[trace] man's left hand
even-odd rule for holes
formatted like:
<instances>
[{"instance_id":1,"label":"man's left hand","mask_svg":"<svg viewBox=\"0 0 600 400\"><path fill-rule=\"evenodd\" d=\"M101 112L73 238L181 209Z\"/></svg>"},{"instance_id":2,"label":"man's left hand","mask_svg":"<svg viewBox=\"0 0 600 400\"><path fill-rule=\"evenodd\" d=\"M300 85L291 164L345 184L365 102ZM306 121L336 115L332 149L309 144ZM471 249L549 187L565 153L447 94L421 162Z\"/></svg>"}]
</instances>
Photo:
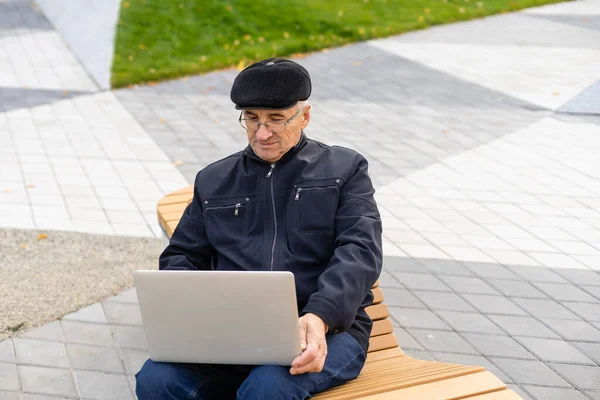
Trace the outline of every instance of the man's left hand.
<instances>
[{"instance_id":1,"label":"man's left hand","mask_svg":"<svg viewBox=\"0 0 600 400\"><path fill-rule=\"evenodd\" d=\"M327 353L327 345L325 335L328 329L326 324L321 318L314 314L309 313L299 318L301 347L303 352L293 361L290 371L292 375L302 374L308 372L321 372L324 366Z\"/></svg>"}]
</instances>

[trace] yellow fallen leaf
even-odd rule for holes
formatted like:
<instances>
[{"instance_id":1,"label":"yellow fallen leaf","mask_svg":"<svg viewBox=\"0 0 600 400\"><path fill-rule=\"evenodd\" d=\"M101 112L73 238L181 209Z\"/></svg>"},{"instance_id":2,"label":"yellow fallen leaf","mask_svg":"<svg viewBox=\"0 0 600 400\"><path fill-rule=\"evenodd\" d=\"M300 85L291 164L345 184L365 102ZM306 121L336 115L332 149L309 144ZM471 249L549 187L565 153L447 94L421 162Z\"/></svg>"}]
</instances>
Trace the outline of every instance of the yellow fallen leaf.
<instances>
[{"instance_id":1,"label":"yellow fallen leaf","mask_svg":"<svg viewBox=\"0 0 600 400\"><path fill-rule=\"evenodd\" d=\"M65 96L69 94L69 91L65 90L63 90L63 95L65 95Z\"/></svg>"},{"instance_id":2,"label":"yellow fallen leaf","mask_svg":"<svg viewBox=\"0 0 600 400\"><path fill-rule=\"evenodd\" d=\"M252 39L251 35L247 34L246 33L243 37L244 40L247 41L251 40Z\"/></svg>"},{"instance_id":3,"label":"yellow fallen leaf","mask_svg":"<svg viewBox=\"0 0 600 400\"><path fill-rule=\"evenodd\" d=\"M364 35L366 33L365 29L361 27L358 31L360 35Z\"/></svg>"},{"instance_id":4,"label":"yellow fallen leaf","mask_svg":"<svg viewBox=\"0 0 600 400\"><path fill-rule=\"evenodd\" d=\"M450 132L447 130L442 130L443 135L444 134L448 134Z\"/></svg>"},{"instance_id":5,"label":"yellow fallen leaf","mask_svg":"<svg viewBox=\"0 0 600 400\"><path fill-rule=\"evenodd\" d=\"M461 12L461 14L465 13L465 9L462 7L461 6L458 10L460 14Z\"/></svg>"},{"instance_id":6,"label":"yellow fallen leaf","mask_svg":"<svg viewBox=\"0 0 600 400\"><path fill-rule=\"evenodd\" d=\"M131 61L135 60L134 59L134 56L132 55L131 55L127 58Z\"/></svg>"},{"instance_id":7,"label":"yellow fallen leaf","mask_svg":"<svg viewBox=\"0 0 600 400\"><path fill-rule=\"evenodd\" d=\"M246 64L245 60L240 60L236 67L237 70L240 71L244 69L246 65Z\"/></svg>"},{"instance_id":8,"label":"yellow fallen leaf","mask_svg":"<svg viewBox=\"0 0 600 400\"><path fill-rule=\"evenodd\" d=\"M128 2L124 2L123 5L124 8L128 8L130 7L130 3Z\"/></svg>"},{"instance_id":9,"label":"yellow fallen leaf","mask_svg":"<svg viewBox=\"0 0 600 400\"><path fill-rule=\"evenodd\" d=\"M477 3L476 1L476 6L479 8L483 8L484 4L483 2L479 1Z\"/></svg>"},{"instance_id":10,"label":"yellow fallen leaf","mask_svg":"<svg viewBox=\"0 0 600 400\"><path fill-rule=\"evenodd\" d=\"M261 36L258 38L258 41L262 43L263 42L265 41L265 38Z\"/></svg>"},{"instance_id":11,"label":"yellow fallen leaf","mask_svg":"<svg viewBox=\"0 0 600 400\"><path fill-rule=\"evenodd\" d=\"M554 96L558 96L561 94L558 92L553 92L552 95Z\"/></svg>"},{"instance_id":12,"label":"yellow fallen leaf","mask_svg":"<svg viewBox=\"0 0 600 400\"><path fill-rule=\"evenodd\" d=\"M234 46L239 46L240 44L240 40L238 39L237 38L234 42Z\"/></svg>"},{"instance_id":13,"label":"yellow fallen leaf","mask_svg":"<svg viewBox=\"0 0 600 400\"><path fill-rule=\"evenodd\" d=\"M166 120L162 118L160 119L160 123L165 124L166 122Z\"/></svg>"},{"instance_id":14,"label":"yellow fallen leaf","mask_svg":"<svg viewBox=\"0 0 600 400\"><path fill-rule=\"evenodd\" d=\"M149 72L153 74L157 72L156 71L154 68L150 68L149 71Z\"/></svg>"},{"instance_id":15,"label":"yellow fallen leaf","mask_svg":"<svg viewBox=\"0 0 600 400\"><path fill-rule=\"evenodd\" d=\"M143 44L140 44L139 47L141 50L145 50L146 48L147 47Z\"/></svg>"},{"instance_id":16,"label":"yellow fallen leaf","mask_svg":"<svg viewBox=\"0 0 600 400\"><path fill-rule=\"evenodd\" d=\"M2 192L5 193L11 193L12 191L12 189L8 188L7 189L3 189Z\"/></svg>"},{"instance_id":17,"label":"yellow fallen leaf","mask_svg":"<svg viewBox=\"0 0 600 400\"><path fill-rule=\"evenodd\" d=\"M230 48L230 45L228 44L226 44L222 47L227 50Z\"/></svg>"},{"instance_id":18,"label":"yellow fallen leaf","mask_svg":"<svg viewBox=\"0 0 600 400\"><path fill-rule=\"evenodd\" d=\"M424 10L425 15L426 14L430 14L430 9L426 8Z\"/></svg>"},{"instance_id":19,"label":"yellow fallen leaf","mask_svg":"<svg viewBox=\"0 0 600 400\"><path fill-rule=\"evenodd\" d=\"M173 165L177 167L178 166L180 166L184 164L184 162L180 160L175 160L177 161L173 162Z\"/></svg>"},{"instance_id":20,"label":"yellow fallen leaf","mask_svg":"<svg viewBox=\"0 0 600 400\"><path fill-rule=\"evenodd\" d=\"M208 58L206 57L208 56L203 55L200 57L200 61L202 62L206 62Z\"/></svg>"},{"instance_id":21,"label":"yellow fallen leaf","mask_svg":"<svg viewBox=\"0 0 600 400\"><path fill-rule=\"evenodd\" d=\"M227 11L231 12L232 10L232 6L230 5L228 5L225 7Z\"/></svg>"},{"instance_id":22,"label":"yellow fallen leaf","mask_svg":"<svg viewBox=\"0 0 600 400\"><path fill-rule=\"evenodd\" d=\"M583 20L581 21L585 22L589 22L589 18L585 17L581 19Z\"/></svg>"},{"instance_id":23,"label":"yellow fallen leaf","mask_svg":"<svg viewBox=\"0 0 600 400\"><path fill-rule=\"evenodd\" d=\"M27 248L28 244L27 246L27 243L24 243L20 246L24 249Z\"/></svg>"},{"instance_id":24,"label":"yellow fallen leaf","mask_svg":"<svg viewBox=\"0 0 600 400\"><path fill-rule=\"evenodd\" d=\"M352 64L355 66L359 66L360 64L360 62L358 61L356 61Z\"/></svg>"},{"instance_id":25,"label":"yellow fallen leaf","mask_svg":"<svg viewBox=\"0 0 600 400\"><path fill-rule=\"evenodd\" d=\"M32 189L30 188L35 188L35 185L31 184L29 185L28 185L25 187Z\"/></svg>"},{"instance_id":26,"label":"yellow fallen leaf","mask_svg":"<svg viewBox=\"0 0 600 400\"><path fill-rule=\"evenodd\" d=\"M283 32L283 37L286 39L290 37L288 36L290 36L288 32Z\"/></svg>"},{"instance_id":27,"label":"yellow fallen leaf","mask_svg":"<svg viewBox=\"0 0 600 400\"><path fill-rule=\"evenodd\" d=\"M423 16L419 16L418 18L418 22L420 23L424 22L424 18Z\"/></svg>"},{"instance_id":28,"label":"yellow fallen leaf","mask_svg":"<svg viewBox=\"0 0 600 400\"><path fill-rule=\"evenodd\" d=\"M39 241L39 240L43 240L48 238L48 235L46 234L39 234L36 239Z\"/></svg>"},{"instance_id":29,"label":"yellow fallen leaf","mask_svg":"<svg viewBox=\"0 0 600 400\"><path fill-rule=\"evenodd\" d=\"M340 18L341 17L344 15L344 11L341 9L340 9L337 14Z\"/></svg>"}]
</instances>

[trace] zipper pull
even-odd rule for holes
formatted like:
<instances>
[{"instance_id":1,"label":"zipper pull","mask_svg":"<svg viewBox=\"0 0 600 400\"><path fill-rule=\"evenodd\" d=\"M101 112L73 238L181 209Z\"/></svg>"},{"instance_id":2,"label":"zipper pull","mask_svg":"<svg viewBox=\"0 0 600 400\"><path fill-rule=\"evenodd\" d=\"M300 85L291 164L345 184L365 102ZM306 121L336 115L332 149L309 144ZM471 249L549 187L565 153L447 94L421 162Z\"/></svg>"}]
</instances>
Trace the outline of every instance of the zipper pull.
<instances>
[{"instance_id":1,"label":"zipper pull","mask_svg":"<svg viewBox=\"0 0 600 400\"><path fill-rule=\"evenodd\" d=\"M302 188L298 188L296 192L295 199L296 201L299 200L300 193L302 190Z\"/></svg>"},{"instance_id":2,"label":"zipper pull","mask_svg":"<svg viewBox=\"0 0 600 400\"><path fill-rule=\"evenodd\" d=\"M270 178L274 170L275 166L275 164L271 164L271 168L267 174L266 177L267 179Z\"/></svg>"},{"instance_id":3,"label":"zipper pull","mask_svg":"<svg viewBox=\"0 0 600 400\"><path fill-rule=\"evenodd\" d=\"M237 203L235 207L234 214L236 216L240 215L239 214L239 209L241 205L241 203Z\"/></svg>"}]
</instances>

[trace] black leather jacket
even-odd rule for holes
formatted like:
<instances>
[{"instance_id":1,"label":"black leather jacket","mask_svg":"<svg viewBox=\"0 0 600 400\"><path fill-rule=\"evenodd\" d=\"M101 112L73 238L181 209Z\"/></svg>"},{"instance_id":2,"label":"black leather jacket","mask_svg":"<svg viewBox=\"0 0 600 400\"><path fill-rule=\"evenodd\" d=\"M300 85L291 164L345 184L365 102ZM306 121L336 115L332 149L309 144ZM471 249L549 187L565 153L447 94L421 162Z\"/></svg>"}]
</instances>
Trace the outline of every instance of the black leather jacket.
<instances>
[{"instance_id":1,"label":"black leather jacket","mask_svg":"<svg viewBox=\"0 0 600 400\"><path fill-rule=\"evenodd\" d=\"M273 165L261 160L250 147L206 167L197 174L192 201L185 211L167 247L160 257L160 269L273 270L291 271L295 277L299 314L315 313L329 325L329 334L346 331L367 351L372 322L363 309L374 301L370 289L380 275L382 264L382 226L365 158L355 151L336 146L328 146L307 138L303 132L298 144Z\"/></svg>"}]
</instances>

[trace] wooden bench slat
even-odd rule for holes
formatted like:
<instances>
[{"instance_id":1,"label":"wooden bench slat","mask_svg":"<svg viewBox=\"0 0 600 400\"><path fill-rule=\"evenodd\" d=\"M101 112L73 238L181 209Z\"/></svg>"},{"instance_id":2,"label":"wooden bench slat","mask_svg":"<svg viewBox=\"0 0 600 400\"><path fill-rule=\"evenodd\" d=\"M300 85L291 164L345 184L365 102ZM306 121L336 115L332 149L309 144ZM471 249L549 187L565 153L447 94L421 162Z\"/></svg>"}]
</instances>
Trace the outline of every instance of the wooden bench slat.
<instances>
[{"instance_id":1,"label":"wooden bench slat","mask_svg":"<svg viewBox=\"0 0 600 400\"><path fill-rule=\"evenodd\" d=\"M387 304L381 304L370 306L365 308L365 310L371 319L374 321L387 318L389 317L389 311L386 305Z\"/></svg>"},{"instance_id":2,"label":"wooden bench slat","mask_svg":"<svg viewBox=\"0 0 600 400\"><path fill-rule=\"evenodd\" d=\"M471 400L522 400L522 397L515 392L511 390L501 390L501 391L489 393L481 395L478 395L470 397L464 397L464 399Z\"/></svg>"},{"instance_id":3,"label":"wooden bench slat","mask_svg":"<svg viewBox=\"0 0 600 400\"><path fill-rule=\"evenodd\" d=\"M368 352L366 362L367 363L375 362L388 359L400 357L404 356L404 353L399 346L396 348Z\"/></svg>"},{"instance_id":4,"label":"wooden bench slat","mask_svg":"<svg viewBox=\"0 0 600 400\"><path fill-rule=\"evenodd\" d=\"M373 304L378 304L384 301L384 296L383 292L381 288L377 287L378 288L373 288L371 289L374 297Z\"/></svg>"},{"instance_id":5,"label":"wooden bench slat","mask_svg":"<svg viewBox=\"0 0 600 400\"><path fill-rule=\"evenodd\" d=\"M398 343L396 338L393 333L383 335L379 336L371 337L369 341L369 351L375 351L398 347Z\"/></svg>"},{"instance_id":6,"label":"wooden bench slat","mask_svg":"<svg viewBox=\"0 0 600 400\"><path fill-rule=\"evenodd\" d=\"M387 319L383 319L385 320L380 320L373 322L373 325L370 336L372 337L393 333L394 330L393 327L391 320Z\"/></svg>"},{"instance_id":7,"label":"wooden bench slat","mask_svg":"<svg viewBox=\"0 0 600 400\"><path fill-rule=\"evenodd\" d=\"M424 400L450 400L461 399L474 393L483 394L498 391L505 390L505 385L497 378L489 372L486 371L430 383L426 385L420 385L392 391L371 396L362 397L363 400L411 400L415 399Z\"/></svg>"},{"instance_id":8,"label":"wooden bench slat","mask_svg":"<svg viewBox=\"0 0 600 400\"><path fill-rule=\"evenodd\" d=\"M165 197L159 200L158 205L178 204L183 203L187 205L192 199L194 197L187 194L183 193L185 194L178 194Z\"/></svg>"}]
</instances>

